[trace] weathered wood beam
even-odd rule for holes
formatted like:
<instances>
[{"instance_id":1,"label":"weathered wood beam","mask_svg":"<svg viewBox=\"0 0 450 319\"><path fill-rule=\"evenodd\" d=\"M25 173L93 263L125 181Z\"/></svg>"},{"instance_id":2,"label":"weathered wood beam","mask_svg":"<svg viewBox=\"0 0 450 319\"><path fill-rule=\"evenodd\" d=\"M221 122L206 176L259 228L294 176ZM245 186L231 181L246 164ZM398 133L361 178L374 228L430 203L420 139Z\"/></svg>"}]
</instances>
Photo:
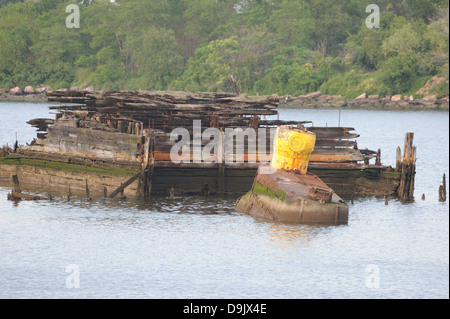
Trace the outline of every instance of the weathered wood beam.
<instances>
[{"instance_id":1,"label":"weathered wood beam","mask_svg":"<svg viewBox=\"0 0 450 319\"><path fill-rule=\"evenodd\" d=\"M414 200L414 183L415 177L416 155L416 148L413 144L414 133L406 133L405 137L403 157L403 161L401 165L401 176L400 185L398 191L398 195L400 200L404 202L409 202Z\"/></svg>"},{"instance_id":2,"label":"weathered wood beam","mask_svg":"<svg viewBox=\"0 0 450 319\"><path fill-rule=\"evenodd\" d=\"M115 190L109 195L109 198L113 198L117 196L118 194L123 192L125 188L132 184L135 181L141 176L142 172L140 172L136 174L128 180Z\"/></svg>"}]
</instances>

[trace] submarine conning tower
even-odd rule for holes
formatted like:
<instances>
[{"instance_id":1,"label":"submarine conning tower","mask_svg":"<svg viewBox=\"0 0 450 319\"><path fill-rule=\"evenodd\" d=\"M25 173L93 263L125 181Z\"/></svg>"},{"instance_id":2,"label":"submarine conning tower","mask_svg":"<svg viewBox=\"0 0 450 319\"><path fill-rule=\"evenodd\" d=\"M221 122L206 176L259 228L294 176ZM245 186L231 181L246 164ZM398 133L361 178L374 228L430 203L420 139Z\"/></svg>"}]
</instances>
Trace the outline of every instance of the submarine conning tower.
<instances>
[{"instance_id":1,"label":"submarine conning tower","mask_svg":"<svg viewBox=\"0 0 450 319\"><path fill-rule=\"evenodd\" d=\"M344 224L348 222L348 205L329 187L317 176L307 172L309 159L315 147L316 135L303 128L293 128L289 126L279 126L276 131L274 140L272 162L268 165L260 165L252 186L251 190L236 201L236 210L239 212L276 221L311 224Z\"/></svg>"}]
</instances>

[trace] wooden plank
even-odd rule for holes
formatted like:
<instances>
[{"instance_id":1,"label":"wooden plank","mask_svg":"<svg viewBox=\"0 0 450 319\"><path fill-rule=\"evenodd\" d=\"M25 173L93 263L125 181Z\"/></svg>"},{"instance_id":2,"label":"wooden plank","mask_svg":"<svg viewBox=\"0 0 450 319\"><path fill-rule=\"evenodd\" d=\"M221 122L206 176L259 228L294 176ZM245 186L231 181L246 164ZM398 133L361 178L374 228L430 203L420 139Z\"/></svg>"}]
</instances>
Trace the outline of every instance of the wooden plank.
<instances>
[{"instance_id":1,"label":"wooden plank","mask_svg":"<svg viewBox=\"0 0 450 319\"><path fill-rule=\"evenodd\" d=\"M8 193L7 198L9 200L42 200L46 198L44 198L40 196L30 195L22 193L14 192Z\"/></svg>"},{"instance_id":2,"label":"wooden plank","mask_svg":"<svg viewBox=\"0 0 450 319\"><path fill-rule=\"evenodd\" d=\"M120 193L124 191L124 189L130 185L135 181L141 176L142 172L140 172L136 174L128 180L115 190L109 195L109 198L113 198L119 194Z\"/></svg>"}]
</instances>

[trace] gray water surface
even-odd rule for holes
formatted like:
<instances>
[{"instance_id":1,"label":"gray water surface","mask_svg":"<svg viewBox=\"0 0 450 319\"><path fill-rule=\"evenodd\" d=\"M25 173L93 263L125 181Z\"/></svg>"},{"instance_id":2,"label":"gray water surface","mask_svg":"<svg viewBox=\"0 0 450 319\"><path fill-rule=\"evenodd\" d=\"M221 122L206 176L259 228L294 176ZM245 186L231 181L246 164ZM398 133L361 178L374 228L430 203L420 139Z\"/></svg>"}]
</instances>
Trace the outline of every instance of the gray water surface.
<instances>
[{"instance_id":1,"label":"gray water surface","mask_svg":"<svg viewBox=\"0 0 450 319\"><path fill-rule=\"evenodd\" d=\"M395 148L403 145L405 132L415 132L414 143L417 147L416 202L404 205L391 198L387 207L382 199L372 198L359 199L350 204L349 225L333 226L311 226L271 222L236 213L234 209L235 197L193 197L153 198L147 201L94 198L91 202L83 200L67 201L61 200L13 203L7 200L8 187L0 187L0 298L295 298L449 298L449 204L438 202L438 188L444 172L448 177L449 157L449 112L425 112L346 110L341 113L341 125L354 127L361 136L358 140L359 148L382 149L382 164L395 165ZM16 130L21 144L32 141L36 131L25 123L31 118L51 117L46 104L1 102L0 107L0 145L14 143ZM338 110L281 110L280 119L312 120L316 126L337 126ZM424 201L419 198L426 194Z\"/></svg>"}]
</instances>

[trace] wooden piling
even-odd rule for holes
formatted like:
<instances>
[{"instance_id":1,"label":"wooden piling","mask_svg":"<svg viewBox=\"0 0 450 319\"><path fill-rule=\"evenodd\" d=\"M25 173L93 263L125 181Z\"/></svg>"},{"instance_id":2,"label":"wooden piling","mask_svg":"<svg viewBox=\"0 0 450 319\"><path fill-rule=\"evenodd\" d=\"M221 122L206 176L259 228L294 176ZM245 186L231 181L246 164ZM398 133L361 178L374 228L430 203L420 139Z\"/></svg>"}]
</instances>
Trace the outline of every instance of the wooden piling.
<instances>
[{"instance_id":1,"label":"wooden piling","mask_svg":"<svg viewBox=\"0 0 450 319\"><path fill-rule=\"evenodd\" d=\"M396 170L397 172L401 172L402 162L401 152L401 148L399 147L397 147L396 154Z\"/></svg>"},{"instance_id":2,"label":"wooden piling","mask_svg":"<svg viewBox=\"0 0 450 319\"><path fill-rule=\"evenodd\" d=\"M139 187L143 189L139 191L144 197L150 197L151 191L152 182L154 170L154 164L155 162L154 157L155 139L154 132L151 132L150 135L146 135L144 149L144 162L142 168L142 182Z\"/></svg>"},{"instance_id":3,"label":"wooden piling","mask_svg":"<svg viewBox=\"0 0 450 319\"><path fill-rule=\"evenodd\" d=\"M90 192L89 190L87 178L85 180L85 185L86 197L89 198L90 198Z\"/></svg>"},{"instance_id":4,"label":"wooden piling","mask_svg":"<svg viewBox=\"0 0 450 319\"><path fill-rule=\"evenodd\" d=\"M375 165L380 166L381 164L381 149L378 149L376 157Z\"/></svg>"},{"instance_id":5,"label":"wooden piling","mask_svg":"<svg viewBox=\"0 0 450 319\"><path fill-rule=\"evenodd\" d=\"M17 175L12 175L12 177L14 188L14 192L17 193L21 193L18 177Z\"/></svg>"},{"instance_id":6,"label":"wooden piling","mask_svg":"<svg viewBox=\"0 0 450 319\"><path fill-rule=\"evenodd\" d=\"M444 172L443 179L443 198L445 202L446 200L446 177Z\"/></svg>"},{"instance_id":7,"label":"wooden piling","mask_svg":"<svg viewBox=\"0 0 450 319\"><path fill-rule=\"evenodd\" d=\"M217 188L220 192L224 192L226 190L225 179L225 134L222 130L221 135L221 143L219 144L218 151L218 160L217 158L218 166L217 184Z\"/></svg>"},{"instance_id":8,"label":"wooden piling","mask_svg":"<svg viewBox=\"0 0 450 319\"><path fill-rule=\"evenodd\" d=\"M439 201L442 202L446 202L446 176L444 172L443 178L442 185L439 186Z\"/></svg>"},{"instance_id":9,"label":"wooden piling","mask_svg":"<svg viewBox=\"0 0 450 319\"><path fill-rule=\"evenodd\" d=\"M400 200L404 202L414 201L414 182L415 176L416 154L416 148L413 144L414 133L406 133L404 147L403 160L401 166L401 176L400 185L398 191L398 195Z\"/></svg>"}]
</instances>

